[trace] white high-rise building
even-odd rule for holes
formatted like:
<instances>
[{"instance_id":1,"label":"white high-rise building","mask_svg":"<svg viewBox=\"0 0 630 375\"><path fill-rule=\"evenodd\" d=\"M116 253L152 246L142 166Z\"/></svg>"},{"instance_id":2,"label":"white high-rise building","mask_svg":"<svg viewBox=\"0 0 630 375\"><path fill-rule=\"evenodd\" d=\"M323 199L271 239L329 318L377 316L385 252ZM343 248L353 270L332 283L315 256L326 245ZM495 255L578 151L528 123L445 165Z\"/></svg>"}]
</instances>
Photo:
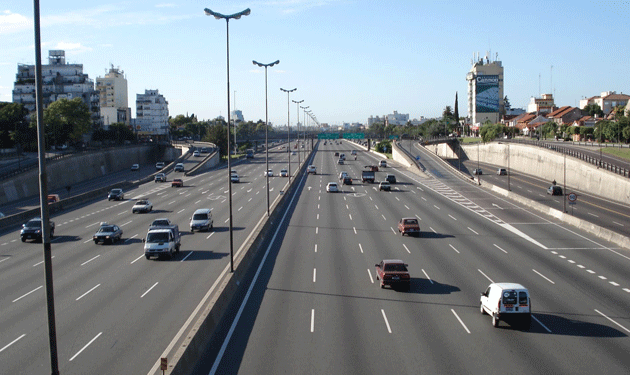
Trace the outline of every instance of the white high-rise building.
<instances>
[{"instance_id":1,"label":"white high-rise building","mask_svg":"<svg viewBox=\"0 0 630 375\"><path fill-rule=\"evenodd\" d=\"M130 124L131 116L131 111L128 105L128 96L127 81L122 70L114 68L112 65L105 77L97 77L96 82L96 88L99 92L99 97L100 115L105 129L111 124L116 122Z\"/></svg>"},{"instance_id":2,"label":"white high-rise building","mask_svg":"<svg viewBox=\"0 0 630 375\"><path fill-rule=\"evenodd\" d=\"M82 64L67 64L65 60L65 50L49 50L49 64L42 64L42 91L44 108L56 101L63 98L71 100L77 97L81 98L88 107L94 124L100 124L98 92L94 89L94 81L84 74ZM21 103L32 113L36 111L35 65L18 64L18 71L12 94L14 103Z\"/></svg>"},{"instance_id":3,"label":"white high-rise building","mask_svg":"<svg viewBox=\"0 0 630 375\"><path fill-rule=\"evenodd\" d=\"M504 81L503 74L504 70L501 61L490 61L489 56L481 59L477 56L473 58L471 70L467 74L466 79L468 82L468 115L472 120L474 126L481 125L487 121L494 123L498 123L504 111L504 97L503 92Z\"/></svg>"},{"instance_id":4,"label":"white high-rise building","mask_svg":"<svg viewBox=\"0 0 630 375\"><path fill-rule=\"evenodd\" d=\"M136 105L136 110L135 129L139 135L162 135L164 136L169 134L169 120L168 103L163 95L159 94L159 90L145 90L145 94L137 94Z\"/></svg>"}]
</instances>

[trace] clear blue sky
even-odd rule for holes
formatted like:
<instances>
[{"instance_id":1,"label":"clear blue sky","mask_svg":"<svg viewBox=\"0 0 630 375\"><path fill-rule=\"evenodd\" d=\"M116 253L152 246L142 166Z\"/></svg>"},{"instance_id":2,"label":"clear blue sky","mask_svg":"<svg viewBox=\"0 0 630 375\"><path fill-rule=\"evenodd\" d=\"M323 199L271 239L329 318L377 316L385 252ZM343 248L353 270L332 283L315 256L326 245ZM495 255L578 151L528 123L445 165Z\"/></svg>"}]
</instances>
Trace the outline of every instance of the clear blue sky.
<instances>
[{"instance_id":1,"label":"clear blue sky","mask_svg":"<svg viewBox=\"0 0 630 375\"><path fill-rule=\"evenodd\" d=\"M135 97L146 89L157 89L168 99L170 116L195 113L200 120L227 114L226 81L226 22L204 15L203 8L229 15L251 7L251 15L230 22L230 69L232 108L241 109L246 120L264 119L264 69L252 65L252 59L264 63L280 60L280 64L269 69L269 120L275 125L287 124L287 95L279 90L297 88L291 99L304 101L322 123L366 122L368 117L398 112L410 114L410 118L438 117L446 105L454 105L455 92L459 92L459 111L462 116L467 114L466 73L470 70L473 52L497 54L504 66L504 91L513 106L525 108L531 96L539 96L539 80L542 93L553 91L557 105L578 106L580 98L598 95L603 91L630 92L630 1L389 1L353 0L163 1L41 0L43 63L47 63L48 49L65 49L67 62L82 64L92 80L104 75L111 64L124 70L128 83L129 105L135 118ZM0 101L10 101L18 63L34 64L33 2L24 0L4 0L0 6ZM296 105L291 102L291 124L296 122Z\"/></svg>"}]
</instances>

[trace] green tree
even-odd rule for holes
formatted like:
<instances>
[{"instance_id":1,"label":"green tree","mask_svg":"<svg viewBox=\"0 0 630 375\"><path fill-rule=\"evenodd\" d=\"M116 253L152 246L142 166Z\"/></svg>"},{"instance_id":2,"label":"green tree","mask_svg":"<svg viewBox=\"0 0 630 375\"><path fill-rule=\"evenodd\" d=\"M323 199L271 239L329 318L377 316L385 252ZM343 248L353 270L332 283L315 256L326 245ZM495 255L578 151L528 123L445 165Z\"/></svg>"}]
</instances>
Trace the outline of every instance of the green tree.
<instances>
[{"instance_id":1,"label":"green tree","mask_svg":"<svg viewBox=\"0 0 630 375\"><path fill-rule=\"evenodd\" d=\"M602 117L604 116L604 113L598 104L594 103L593 104L589 104L585 106L582 110L582 111L590 116L595 117L595 116Z\"/></svg>"},{"instance_id":2,"label":"green tree","mask_svg":"<svg viewBox=\"0 0 630 375\"><path fill-rule=\"evenodd\" d=\"M442 116L444 120L449 119L454 119L453 114L453 112L451 106L446 106L444 110L443 111Z\"/></svg>"},{"instance_id":3,"label":"green tree","mask_svg":"<svg viewBox=\"0 0 630 375\"><path fill-rule=\"evenodd\" d=\"M484 143L485 142L489 142L495 139L501 135L505 133L505 126L499 123L495 124L490 123L486 123L481 126L480 135Z\"/></svg>"},{"instance_id":4,"label":"green tree","mask_svg":"<svg viewBox=\"0 0 630 375\"><path fill-rule=\"evenodd\" d=\"M75 143L81 141L83 136L90 131L92 122L91 122L89 109L81 98L75 98L70 100L66 99L60 99L50 104L44 111L44 122L46 126L47 145L63 145L69 141Z\"/></svg>"},{"instance_id":5,"label":"green tree","mask_svg":"<svg viewBox=\"0 0 630 375\"><path fill-rule=\"evenodd\" d=\"M227 156L227 125L225 121L217 118L207 127L208 131L206 135L203 140L207 142L214 143L219 149L220 157Z\"/></svg>"},{"instance_id":6,"label":"green tree","mask_svg":"<svg viewBox=\"0 0 630 375\"><path fill-rule=\"evenodd\" d=\"M542 135L546 138L547 137L552 137L556 135L557 131L557 124L553 121L549 121L539 127L540 130Z\"/></svg>"},{"instance_id":7,"label":"green tree","mask_svg":"<svg viewBox=\"0 0 630 375\"><path fill-rule=\"evenodd\" d=\"M0 148L12 148L17 144L21 144L24 146L29 143L28 138L29 134L28 129L28 120L27 122L28 110L20 103L16 103L0 102Z\"/></svg>"},{"instance_id":8,"label":"green tree","mask_svg":"<svg viewBox=\"0 0 630 375\"><path fill-rule=\"evenodd\" d=\"M510 110L511 109L511 105L509 100L507 96L507 94L504 98L504 109L506 112Z\"/></svg>"}]
</instances>

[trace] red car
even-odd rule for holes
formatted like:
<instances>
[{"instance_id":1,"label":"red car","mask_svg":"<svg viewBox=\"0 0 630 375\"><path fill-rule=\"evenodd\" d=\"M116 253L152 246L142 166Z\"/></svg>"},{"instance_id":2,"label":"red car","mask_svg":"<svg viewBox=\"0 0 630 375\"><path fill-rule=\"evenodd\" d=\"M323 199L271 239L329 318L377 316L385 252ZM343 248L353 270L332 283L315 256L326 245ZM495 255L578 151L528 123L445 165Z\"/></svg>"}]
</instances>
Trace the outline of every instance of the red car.
<instances>
[{"instance_id":1,"label":"red car","mask_svg":"<svg viewBox=\"0 0 630 375\"><path fill-rule=\"evenodd\" d=\"M413 217L409 217L403 218L398 222L398 230L401 235L414 235L418 237L420 236L420 228L419 223L417 218Z\"/></svg>"},{"instance_id":2,"label":"red car","mask_svg":"<svg viewBox=\"0 0 630 375\"><path fill-rule=\"evenodd\" d=\"M182 187L184 186L183 181L182 179L174 179L173 178L171 187Z\"/></svg>"},{"instance_id":3,"label":"red car","mask_svg":"<svg viewBox=\"0 0 630 375\"><path fill-rule=\"evenodd\" d=\"M384 260L377 264L375 264L376 270L376 279L380 281L380 287L384 288L387 284L393 288L400 285L405 290L410 290L410 275L407 268L409 266L401 260L391 260Z\"/></svg>"}]
</instances>

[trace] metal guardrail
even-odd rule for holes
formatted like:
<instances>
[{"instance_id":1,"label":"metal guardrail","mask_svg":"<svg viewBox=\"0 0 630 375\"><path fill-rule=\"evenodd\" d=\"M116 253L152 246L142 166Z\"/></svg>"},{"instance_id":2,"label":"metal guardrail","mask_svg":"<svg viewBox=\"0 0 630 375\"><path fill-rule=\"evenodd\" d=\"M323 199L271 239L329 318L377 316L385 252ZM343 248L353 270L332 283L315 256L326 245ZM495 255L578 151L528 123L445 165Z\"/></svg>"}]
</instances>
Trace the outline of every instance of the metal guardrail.
<instances>
[{"instance_id":1,"label":"metal guardrail","mask_svg":"<svg viewBox=\"0 0 630 375\"><path fill-rule=\"evenodd\" d=\"M526 140L518 139L501 139L501 142L508 142L513 143L526 144L544 148L574 157L583 161L624 177L630 177L630 170L611 163L605 162L598 158L571 148L564 147L560 144L551 143L543 141ZM599 147L607 147L599 144Z\"/></svg>"}]
</instances>

